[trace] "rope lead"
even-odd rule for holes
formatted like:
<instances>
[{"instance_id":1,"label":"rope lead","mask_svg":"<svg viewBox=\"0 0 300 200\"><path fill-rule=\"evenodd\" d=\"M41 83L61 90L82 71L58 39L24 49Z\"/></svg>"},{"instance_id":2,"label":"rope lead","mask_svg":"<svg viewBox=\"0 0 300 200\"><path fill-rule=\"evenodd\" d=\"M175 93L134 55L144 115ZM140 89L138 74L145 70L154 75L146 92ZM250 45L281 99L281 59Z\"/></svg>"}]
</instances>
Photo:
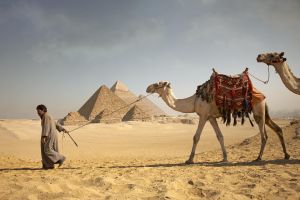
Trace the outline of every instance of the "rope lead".
<instances>
[{"instance_id":1,"label":"rope lead","mask_svg":"<svg viewBox=\"0 0 300 200\"><path fill-rule=\"evenodd\" d=\"M248 72L250 76L251 76L255 79L265 84L267 84L269 81L270 75L269 64L268 67L268 77L267 81L264 81L251 74L252 73Z\"/></svg>"}]
</instances>

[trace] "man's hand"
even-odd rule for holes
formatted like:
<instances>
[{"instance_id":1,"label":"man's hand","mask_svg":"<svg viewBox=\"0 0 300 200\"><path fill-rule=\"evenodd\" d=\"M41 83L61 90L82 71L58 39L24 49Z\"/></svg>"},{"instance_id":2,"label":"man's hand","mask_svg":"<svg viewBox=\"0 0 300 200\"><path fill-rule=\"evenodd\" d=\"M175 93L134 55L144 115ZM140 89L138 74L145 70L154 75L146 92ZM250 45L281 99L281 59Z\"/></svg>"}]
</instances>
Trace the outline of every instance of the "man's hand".
<instances>
[{"instance_id":1,"label":"man's hand","mask_svg":"<svg viewBox=\"0 0 300 200\"><path fill-rule=\"evenodd\" d=\"M45 144L46 144L47 140L47 136L43 136L42 139L42 143Z\"/></svg>"},{"instance_id":2,"label":"man's hand","mask_svg":"<svg viewBox=\"0 0 300 200\"><path fill-rule=\"evenodd\" d=\"M62 131L65 133L69 133L69 131L65 129Z\"/></svg>"}]
</instances>

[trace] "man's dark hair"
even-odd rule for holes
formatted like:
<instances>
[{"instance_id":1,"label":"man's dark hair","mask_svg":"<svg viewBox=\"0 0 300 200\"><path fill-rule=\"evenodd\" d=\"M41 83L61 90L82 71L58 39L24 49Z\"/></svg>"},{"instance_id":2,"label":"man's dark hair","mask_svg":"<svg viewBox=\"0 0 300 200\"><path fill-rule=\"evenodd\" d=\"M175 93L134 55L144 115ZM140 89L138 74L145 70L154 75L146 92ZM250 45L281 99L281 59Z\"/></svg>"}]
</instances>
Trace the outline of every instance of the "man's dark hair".
<instances>
[{"instance_id":1,"label":"man's dark hair","mask_svg":"<svg viewBox=\"0 0 300 200\"><path fill-rule=\"evenodd\" d=\"M41 104L37 106L36 109L41 110L45 112L47 112L47 107L45 105Z\"/></svg>"}]
</instances>

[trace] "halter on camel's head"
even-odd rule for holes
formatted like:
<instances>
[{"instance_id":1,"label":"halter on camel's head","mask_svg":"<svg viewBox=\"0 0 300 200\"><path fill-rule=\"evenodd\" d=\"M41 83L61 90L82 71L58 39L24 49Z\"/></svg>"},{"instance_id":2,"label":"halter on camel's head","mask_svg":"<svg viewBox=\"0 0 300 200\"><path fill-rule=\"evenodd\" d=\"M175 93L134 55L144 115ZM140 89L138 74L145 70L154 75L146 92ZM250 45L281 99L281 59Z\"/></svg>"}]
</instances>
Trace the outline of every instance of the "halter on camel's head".
<instances>
[{"instance_id":1,"label":"halter on camel's head","mask_svg":"<svg viewBox=\"0 0 300 200\"><path fill-rule=\"evenodd\" d=\"M257 58L257 62L262 62L268 65L272 65L281 64L287 60L287 59L282 56L284 56L284 52L279 53L275 52L273 53L269 53L259 54Z\"/></svg>"}]
</instances>

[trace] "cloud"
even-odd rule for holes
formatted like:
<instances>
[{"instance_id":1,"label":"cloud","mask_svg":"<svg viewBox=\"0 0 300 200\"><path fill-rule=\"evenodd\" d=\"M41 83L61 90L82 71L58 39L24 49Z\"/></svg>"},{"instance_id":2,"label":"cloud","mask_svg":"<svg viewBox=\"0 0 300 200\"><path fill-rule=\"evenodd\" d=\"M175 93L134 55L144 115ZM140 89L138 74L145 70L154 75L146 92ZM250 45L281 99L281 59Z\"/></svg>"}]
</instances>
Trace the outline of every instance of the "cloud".
<instances>
[{"instance_id":1,"label":"cloud","mask_svg":"<svg viewBox=\"0 0 300 200\"><path fill-rule=\"evenodd\" d=\"M185 36L185 40L189 43L199 43L204 46L225 47L243 46L250 48L263 48L263 46L269 46L269 48L275 48L274 40L281 40L276 42L278 46L281 43L289 43L292 39L292 38L297 40L297 35L300 31L300 11L300 2L295 0L288 0L287 2L266 0L267 1L239 1L231 0L224 2L220 2L217 4L206 6L206 11L199 15L191 18L187 29L184 34Z\"/></svg>"},{"instance_id":2,"label":"cloud","mask_svg":"<svg viewBox=\"0 0 300 200\"><path fill-rule=\"evenodd\" d=\"M89 15L82 17L77 16L74 12L77 8L70 8L75 10L68 10L69 8L52 10L45 5L26 1L17 3L10 7L10 17L5 17L9 20L13 19L18 20L30 27L33 35L37 35L37 38L32 38L33 42L30 49L30 53L36 62L42 63L47 62L56 58L61 58L80 57L88 59L92 59L96 57L105 57L114 56L139 47L157 43L163 39L165 35L165 29L164 24L161 20L150 17L143 17L137 18L133 16L123 16L125 13L111 13L103 18L100 13L99 16Z\"/></svg>"},{"instance_id":3,"label":"cloud","mask_svg":"<svg viewBox=\"0 0 300 200\"><path fill-rule=\"evenodd\" d=\"M60 33L49 33L50 35L44 41L40 41L40 43L34 47L31 51L37 61L41 61L46 62L52 54L58 57L60 56L70 58L79 56L88 59L93 59L99 57L111 57L116 56L136 48L149 45L152 43L156 43L163 39L164 35L164 27L160 22L153 19L147 19L143 21L134 21L128 22L127 27L121 30L115 27L104 30L100 27L97 27L92 24L78 24L72 20L68 20L67 24L60 24L56 29L61 29Z\"/></svg>"},{"instance_id":4,"label":"cloud","mask_svg":"<svg viewBox=\"0 0 300 200\"><path fill-rule=\"evenodd\" d=\"M299 28L299 26L297 27L292 27L296 24L300 25L300 20L299 22L300 14L300 2L296 0L291 0L281 1L277 0L275 1L271 0L267 0L262 2L258 1L255 5L256 5L254 11L256 12L253 14L258 15L258 17L266 24L271 25L275 27L282 27Z\"/></svg>"}]
</instances>

